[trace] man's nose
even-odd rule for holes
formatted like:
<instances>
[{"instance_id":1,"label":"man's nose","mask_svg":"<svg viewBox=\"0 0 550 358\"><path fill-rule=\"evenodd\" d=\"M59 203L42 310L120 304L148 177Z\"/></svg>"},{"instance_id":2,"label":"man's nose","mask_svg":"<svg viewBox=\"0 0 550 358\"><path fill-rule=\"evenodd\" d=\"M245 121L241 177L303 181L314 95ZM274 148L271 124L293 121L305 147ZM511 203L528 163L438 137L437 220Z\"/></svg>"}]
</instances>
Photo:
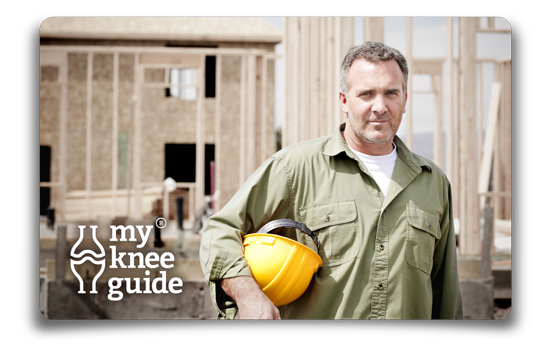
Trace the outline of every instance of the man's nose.
<instances>
[{"instance_id":1,"label":"man's nose","mask_svg":"<svg viewBox=\"0 0 550 358\"><path fill-rule=\"evenodd\" d=\"M382 114L386 112L387 111L386 100L385 96L381 94L376 96L375 97L372 106L371 110L374 112L378 114Z\"/></svg>"}]
</instances>

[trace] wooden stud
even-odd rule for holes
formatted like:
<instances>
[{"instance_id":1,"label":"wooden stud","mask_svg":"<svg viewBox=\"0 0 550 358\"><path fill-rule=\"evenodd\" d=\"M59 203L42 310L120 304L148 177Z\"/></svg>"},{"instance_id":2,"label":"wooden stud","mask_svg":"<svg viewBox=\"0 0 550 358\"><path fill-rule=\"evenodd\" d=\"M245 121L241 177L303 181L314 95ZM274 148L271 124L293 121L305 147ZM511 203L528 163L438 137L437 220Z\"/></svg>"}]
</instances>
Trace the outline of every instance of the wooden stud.
<instances>
[{"instance_id":1,"label":"wooden stud","mask_svg":"<svg viewBox=\"0 0 550 358\"><path fill-rule=\"evenodd\" d=\"M502 159L502 136L501 138L502 130L502 121L499 121L501 125L499 127L497 124L497 131L498 133L495 137L495 148L496 148L493 159L493 173L502 173L503 166ZM495 219L503 219L502 211L502 200L498 197L493 199L493 204L495 212ZM500 175L495 175L493 178L493 191L498 192L504 191ZM499 82L503 82L503 74L502 67L498 65L494 67L494 81ZM499 111L501 114L503 111L503 104L501 101Z\"/></svg>"},{"instance_id":2,"label":"wooden stud","mask_svg":"<svg viewBox=\"0 0 550 358\"><path fill-rule=\"evenodd\" d=\"M341 18L337 17L336 16L334 26L334 51L332 75L335 88L339 88L339 73L341 65L342 58L341 53L342 52L341 35L342 31ZM337 105L333 105L334 115L333 124L333 128L337 128L338 125L342 122L341 119L343 117L343 113L339 104Z\"/></svg>"},{"instance_id":3,"label":"wooden stud","mask_svg":"<svg viewBox=\"0 0 550 358\"><path fill-rule=\"evenodd\" d=\"M364 17L364 41L384 42L384 17Z\"/></svg>"},{"instance_id":4,"label":"wooden stud","mask_svg":"<svg viewBox=\"0 0 550 358\"><path fill-rule=\"evenodd\" d=\"M443 167L443 129L442 106L442 78L440 73L436 75L432 75L432 87L435 93L435 108L436 106L435 115L435 119L433 149L433 153L434 161L439 167Z\"/></svg>"},{"instance_id":5,"label":"wooden stud","mask_svg":"<svg viewBox=\"0 0 550 358\"><path fill-rule=\"evenodd\" d=\"M133 196L128 195L128 200L133 199L133 204L132 208L133 212L133 216L135 220L142 220L141 203L142 192L141 185L141 106L141 86L143 82L142 77L142 70L139 61L139 54L136 53L134 59L134 107L133 130L133 143L132 174L132 180Z\"/></svg>"},{"instance_id":6,"label":"wooden stud","mask_svg":"<svg viewBox=\"0 0 550 358\"><path fill-rule=\"evenodd\" d=\"M268 60L266 56L261 56L261 72L260 83L261 87L260 92L261 96L260 115L260 123L259 127L260 135L260 158L257 164L258 168L264 161L268 159L267 146L267 115L268 111L267 104L267 74ZM275 66L275 61L273 61L273 65Z\"/></svg>"},{"instance_id":7,"label":"wooden stud","mask_svg":"<svg viewBox=\"0 0 550 358\"><path fill-rule=\"evenodd\" d=\"M320 89L319 84L320 80L319 75L320 54L319 49L319 33L320 27L318 18L310 18L310 37L309 41L310 45L309 58L309 92L309 108L308 112L309 116L309 120L307 133L309 134L309 139L317 138L320 136L319 125L319 105Z\"/></svg>"},{"instance_id":8,"label":"wooden stud","mask_svg":"<svg viewBox=\"0 0 550 358\"><path fill-rule=\"evenodd\" d=\"M300 111L298 133L298 142L302 142L308 139L307 134L309 128L308 123L309 119L308 106L310 97L309 88L309 54L310 50L309 35L309 18L305 17L300 18L301 24L300 43L301 41L300 52L300 66L302 70L300 72L300 96L301 100L299 105Z\"/></svg>"},{"instance_id":9,"label":"wooden stud","mask_svg":"<svg viewBox=\"0 0 550 358\"><path fill-rule=\"evenodd\" d=\"M246 100L246 66L247 56L243 55L241 58L241 67L240 90L240 150L239 173L240 185L244 184L246 177L246 166L245 162L246 146Z\"/></svg>"},{"instance_id":10,"label":"wooden stud","mask_svg":"<svg viewBox=\"0 0 550 358\"><path fill-rule=\"evenodd\" d=\"M285 55L285 64L286 80L285 87L286 91L285 96L286 116L282 130L282 148L287 147L292 144L291 132L290 128L292 128L292 122L294 115L294 108L296 100L294 89L294 76L295 66L294 55L295 57L294 48L295 26L296 18L286 18L288 33L285 35L288 43L287 43Z\"/></svg>"},{"instance_id":11,"label":"wooden stud","mask_svg":"<svg viewBox=\"0 0 550 358\"><path fill-rule=\"evenodd\" d=\"M216 59L216 75L215 79L216 83L215 96L215 167L215 191L220 191L221 169L222 164L221 157L222 153L221 126L221 97L223 92L222 89L222 61L223 57L217 54ZM214 209L217 213L221 208L219 201L219 195L217 199L214 203Z\"/></svg>"},{"instance_id":12,"label":"wooden stud","mask_svg":"<svg viewBox=\"0 0 550 358\"><path fill-rule=\"evenodd\" d=\"M92 90L93 68L93 53L89 52L87 59L87 75L86 98L86 175L85 179L86 197L86 217L89 222L91 219L90 205L91 191L92 157Z\"/></svg>"},{"instance_id":13,"label":"wooden stud","mask_svg":"<svg viewBox=\"0 0 550 358\"><path fill-rule=\"evenodd\" d=\"M295 144L299 142L298 136L299 120L300 113L299 110L299 106L303 99L302 99L300 91L300 81L299 83L300 74L302 70L300 62L300 46L302 45L300 41L300 34L302 30L300 18L295 18L293 42L294 46L292 50L294 66L294 70L292 82L293 82L293 94L292 101L293 105L292 118L289 129L287 133L291 133L290 140L290 144Z\"/></svg>"},{"instance_id":14,"label":"wooden stud","mask_svg":"<svg viewBox=\"0 0 550 358\"><path fill-rule=\"evenodd\" d=\"M453 177L452 181L455 185L453 192L453 196L459 200L453 200L453 211L457 217L460 215L460 193L461 191L459 169L460 134L459 126L460 110L460 98L461 94L459 89L460 75L460 70L458 62L455 67L453 85L454 83L454 95L453 134Z\"/></svg>"},{"instance_id":15,"label":"wooden stud","mask_svg":"<svg viewBox=\"0 0 550 358\"><path fill-rule=\"evenodd\" d=\"M475 106L470 105L476 101L475 90L475 46L476 40L475 31L477 18L460 18L460 27L461 31L460 42L460 68L461 72L460 81L460 169L460 185L461 189L460 198L460 253L467 255L479 255L481 250L480 239L480 211L477 193L478 180L477 167L471 164L476 162L476 140L471 134L471 129L475 127Z\"/></svg>"},{"instance_id":16,"label":"wooden stud","mask_svg":"<svg viewBox=\"0 0 550 358\"><path fill-rule=\"evenodd\" d=\"M413 115L412 110L413 94L412 81L414 73L414 61L412 52L413 24L413 18L407 16L406 23L407 53L408 71L409 69L408 78L408 96L406 106L406 122L407 126L406 131L406 143L408 147L412 152L413 148Z\"/></svg>"},{"instance_id":17,"label":"wooden stud","mask_svg":"<svg viewBox=\"0 0 550 358\"><path fill-rule=\"evenodd\" d=\"M483 154L481 160L478 188L478 192L488 192L495 145L495 140L499 115L499 110L501 99L501 93L502 85L498 82L494 82L492 87L489 108L488 118L485 137L483 143ZM483 196L480 200L480 209L483 210L485 203L485 199Z\"/></svg>"},{"instance_id":18,"label":"wooden stud","mask_svg":"<svg viewBox=\"0 0 550 358\"><path fill-rule=\"evenodd\" d=\"M452 185L454 184L453 169L453 133L455 132L453 126L453 57L453 28L452 17L447 17L446 22L446 51L445 74L445 106L446 128L445 132L446 134L446 148L445 171Z\"/></svg>"},{"instance_id":19,"label":"wooden stud","mask_svg":"<svg viewBox=\"0 0 550 358\"><path fill-rule=\"evenodd\" d=\"M478 109L476 120L477 128L476 132L477 142L476 146L477 148L477 166L479 167L481 163L482 151L482 144L483 122L483 89L482 62L478 62L476 65L477 69L477 111Z\"/></svg>"},{"instance_id":20,"label":"wooden stud","mask_svg":"<svg viewBox=\"0 0 550 358\"><path fill-rule=\"evenodd\" d=\"M62 52L62 61L60 67L61 94L60 113L60 128L59 171L59 180L62 185L60 191L59 215L61 220L65 220L66 209L65 205L68 182L67 181L67 140L68 96L68 52Z\"/></svg>"},{"instance_id":21,"label":"wooden stud","mask_svg":"<svg viewBox=\"0 0 550 358\"><path fill-rule=\"evenodd\" d=\"M512 164L512 115L511 111L512 95L512 83L511 60L509 61L505 61L503 65L504 75L504 83L505 87L503 101L503 106L504 104L502 121L504 122L504 127L506 146L503 150L506 157L506 164L505 168L507 168L504 173L505 183L505 190L511 193L512 187L512 170L511 172ZM505 213L503 219L510 220L512 215L512 204L511 200L505 200Z\"/></svg>"},{"instance_id":22,"label":"wooden stud","mask_svg":"<svg viewBox=\"0 0 550 358\"><path fill-rule=\"evenodd\" d=\"M256 125L255 117L256 101L257 96L256 95L256 57L252 55L248 56L247 71L247 99L246 135L247 154L245 159L246 165L246 179L253 173L255 165L256 139L255 131Z\"/></svg>"},{"instance_id":23,"label":"wooden stud","mask_svg":"<svg viewBox=\"0 0 550 358\"><path fill-rule=\"evenodd\" d=\"M319 92L318 105L319 111L318 118L319 136L325 136L329 135L328 126L326 125L327 121L327 114L326 110L327 108L326 85L326 63L328 54L326 50L326 22L327 24L326 18L319 18Z\"/></svg>"},{"instance_id":24,"label":"wooden stud","mask_svg":"<svg viewBox=\"0 0 550 358\"><path fill-rule=\"evenodd\" d=\"M205 169L205 144L204 121L204 107L205 87L204 80L206 55L202 55L200 65L198 72L196 115L196 171L195 169L196 177L195 207L194 209L196 213L204 203Z\"/></svg>"},{"instance_id":25,"label":"wooden stud","mask_svg":"<svg viewBox=\"0 0 550 358\"><path fill-rule=\"evenodd\" d=\"M254 164L252 169L251 167L251 174L255 169L261 165L264 151L261 147L266 147L262 140L262 110L265 92L262 87L262 73L264 69L262 57L258 56L254 56L255 67L254 84L255 89L254 91L255 95L253 119L255 127L254 136L255 149L250 153L254 153Z\"/></svg>"},{"instance_id":26,"label":"wooden stud","mask_svg":"<svg viewBox=\"0 0 550 358\"><path fill-rule=\"evenodd\" d=\"M112 124L112 177L111 184L113 205L112 206L111 217L114 218L117 216L117 205L118 173L118 92L119 70L119 54L115 52L113 55L113 98L112 115L113 117Z\"/></svg>"},{"instance_id":27,"label":"wooden stud","mask_svg":"<svg viewBox=\"0 0 550 358\"><path fill-rule=\"evenodd\" d=\"M334 118L335 108L334 110L335 101L338 97L338 87L334 85L334 60L335 54L334 43L334 24L335 22L333 18L327 18L326 21L327 25L326 36L326 52L327 54L325 70L326 83L325 87L326 117L326 130L329 134L336 130Z\"/></svg>"}]
</instances>

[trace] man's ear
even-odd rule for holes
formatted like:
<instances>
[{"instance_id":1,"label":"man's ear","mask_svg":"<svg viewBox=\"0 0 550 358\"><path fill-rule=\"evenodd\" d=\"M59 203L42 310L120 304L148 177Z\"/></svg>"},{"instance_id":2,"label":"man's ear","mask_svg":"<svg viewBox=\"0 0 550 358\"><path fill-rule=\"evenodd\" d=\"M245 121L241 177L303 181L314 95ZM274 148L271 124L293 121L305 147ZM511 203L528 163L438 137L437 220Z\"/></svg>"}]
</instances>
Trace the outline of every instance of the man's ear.
<instances>
[{"instance_id":1,"label":"man's ear","mask_svg":"<svg viewBox=\"0 0 550 358\"><path fill-rule=\"evenodd\" d=\"M342 111L347 114L349 109L348 106L348 104L346 96L344 93L340 92L339 95L339 99Z\"/></svg>"}]
</instances>

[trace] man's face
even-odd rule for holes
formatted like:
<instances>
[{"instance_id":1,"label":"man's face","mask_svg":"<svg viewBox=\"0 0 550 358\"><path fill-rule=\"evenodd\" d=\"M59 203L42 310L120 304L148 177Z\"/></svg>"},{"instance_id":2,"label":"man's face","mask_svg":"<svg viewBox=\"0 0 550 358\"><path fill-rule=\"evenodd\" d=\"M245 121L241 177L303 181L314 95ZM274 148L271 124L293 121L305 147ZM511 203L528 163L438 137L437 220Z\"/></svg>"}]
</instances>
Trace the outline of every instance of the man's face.
<instances>
[{"instance_id":1,"label":"man's face","mask_svg":"<svg viewBox=\"0 0 550 358\"><path fill-rule=\"evenodd\" d=\"M347 96L340 92L340 100L342 107L348 118L348 124L352 127L355 138L364 143L381 144L391 142L400 125L406 102L407 96L403 89L404 78L401 70L395 60L380 62L375 64L362 59L357 59L352 64L348 73L348 82L349 86Z\"/></svg>"}]
</instances>

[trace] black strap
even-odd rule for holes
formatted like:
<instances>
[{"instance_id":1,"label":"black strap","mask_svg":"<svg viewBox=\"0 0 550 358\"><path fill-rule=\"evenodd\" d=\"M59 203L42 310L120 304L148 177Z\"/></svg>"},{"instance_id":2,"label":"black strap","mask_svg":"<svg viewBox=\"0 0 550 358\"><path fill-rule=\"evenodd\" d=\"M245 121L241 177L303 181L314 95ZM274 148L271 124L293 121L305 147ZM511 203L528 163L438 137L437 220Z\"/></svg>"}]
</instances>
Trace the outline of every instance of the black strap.
<instances>
[{"instance_id":1,"label":"black strap","mask_svg":"<svg viewBox=\"0 0 550 358\"><path fill-rule=\"evenodd\" d=\"M317 247L319 247L319 243L317 238L315 234L303 223L298 222L290 219L279 219L270 222L264 225L257 233L268 233L273 230L277 228L283 227L288 228L294 228L299 230L310 236L312 240L313 240Z\"/></svg>"}]
</instances>

